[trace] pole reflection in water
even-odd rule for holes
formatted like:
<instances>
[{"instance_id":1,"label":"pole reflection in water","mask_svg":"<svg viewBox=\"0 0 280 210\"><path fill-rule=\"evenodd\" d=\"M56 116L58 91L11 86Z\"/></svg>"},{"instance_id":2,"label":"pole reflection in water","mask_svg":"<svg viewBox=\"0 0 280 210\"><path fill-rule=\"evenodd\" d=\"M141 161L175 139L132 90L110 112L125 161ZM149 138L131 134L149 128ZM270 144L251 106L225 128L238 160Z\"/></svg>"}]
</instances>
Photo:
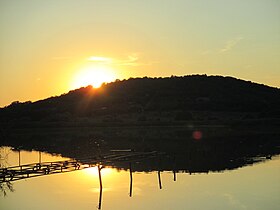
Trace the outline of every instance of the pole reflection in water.
<instances>
[{"instance_id":1,"label":"pole reflection in water","mask_svg":"<svg viewBox=\"0 0 280 210\"><path fill-rule=\"evenodd\" d=\"M13 192L15 191L13 187L13 184L9 181L5 182L0 183L0 188L1 194L5 197L6 197L8 192Z\"/></svg>"}]
</instances>

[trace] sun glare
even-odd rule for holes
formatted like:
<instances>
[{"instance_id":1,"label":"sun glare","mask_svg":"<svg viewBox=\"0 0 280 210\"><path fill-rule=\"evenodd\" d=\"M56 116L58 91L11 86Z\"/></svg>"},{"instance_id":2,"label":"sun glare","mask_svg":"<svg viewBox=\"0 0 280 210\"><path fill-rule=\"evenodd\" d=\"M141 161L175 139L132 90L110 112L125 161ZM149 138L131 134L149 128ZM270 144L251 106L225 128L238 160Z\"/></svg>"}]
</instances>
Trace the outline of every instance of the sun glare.
<instances>
[{"instance_id":1,"label":"sun glare","mask_svg":"<svg viewBox=\"0 0 280 210\"><path fill-rule=\"evenodd\" d=\"M74 80L71 86L71 88L75 89L78 88L85 86L91 85L95 88L99 88L103 83L115 81L116 77L113 70L107 66L103 65L99 65L93 64L81 69L74 78Z\"/></svg>"},{"instance_id":2,"label":"sun glare","mask_svg":"<svg viewBox=\"0 0 280 210\"><path fill-rule=\"evenodd\" d=\"M86 173L92 176L98 176L98 171L97 167L93 167L85 169ZM112 173L113 171L113 169L111 168L102 168L101 170L101 174L102 176L106 176Z\"/></svg>"}]
</instances>

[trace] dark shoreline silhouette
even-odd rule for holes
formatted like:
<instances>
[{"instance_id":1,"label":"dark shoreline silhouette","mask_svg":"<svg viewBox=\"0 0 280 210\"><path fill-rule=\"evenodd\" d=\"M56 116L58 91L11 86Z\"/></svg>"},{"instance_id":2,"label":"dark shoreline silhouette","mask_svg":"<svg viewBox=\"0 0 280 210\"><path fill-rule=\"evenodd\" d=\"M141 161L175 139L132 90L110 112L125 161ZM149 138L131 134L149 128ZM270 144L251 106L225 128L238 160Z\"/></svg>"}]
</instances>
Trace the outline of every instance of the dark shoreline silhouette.
<instances>
[{"instance_id":1,"label":"dark shoreline silhouette","mask_svg":"<svg viewBox=\"0 0 280 210\"><path fill-rule=\"evenodd\" d=\"M101 163L103 155L114 151L149 152L156 151L161 154L151 159L132 161L111 161L108 166L120 169L142 172L158 171L160 187L160 171L172 171L176 181L176 173L208 173L212 171L220 171L231 170L261 161L265 161L272 158L280 153L280 133L279 129L280 121L280 89L253 83L229 77L198 75L191 76L164 78L137 78L105 84L99 89L94 89L90 87L81 88L62 95L35 102L15 102L8 106L0 109L0 146L10 146L17 150L35 150L58 154L88 165L87 159L99 159Z\"/></svg>"},{"instance_id":2,"label":"dark shoreline silhouette","mask_svg":"<svg viewBox=\"0 0 280 210\"><path fill-rule=\"evenodd\" d=\"M160 126L183 125L187 122L194 124L214 125L259 124L279 124L280 114L280 89L241 80L230 77L197 75L179 77L173 76L169 78L133 78L126 80L104 84L100 89L94 89L90 86L71 91L69 93L34 102L22 102L15 101L10 105L0 109L0 124L2 129L10 128L59 127L99 126L103 127L110 126L128 126L155 125Z\"/></svg>"},{"instance_id":3,"label":"dark shoreline silhouette","mask_svg":"<svg viewBox=\"0 0 280 210\"><path fill-rule=\"evenodd\" d=\"M162 153L160 160L161 170L168 171L181 171L195 173L214 171L220 171L233 169L264 160L280 153L280 132L275 128L257 128L240 127L236 128L230 127L179 127L175 128L157 127L144 127L140 128L104 128L64 129L32 130L28 131L24 130L10 133L9 138L0 145L10 146L16 149L44 151L50 153L59 154L79 161L99 156L116 151L148 152L155 151ZM134 171L147 171L158 170L158 162L144 161L134 166ZM111 166L121 169L129 170L129 165L121 162L112 162ZM199 139L194 135L198 132L201 135Z\"/></svg>"}]
</instances>

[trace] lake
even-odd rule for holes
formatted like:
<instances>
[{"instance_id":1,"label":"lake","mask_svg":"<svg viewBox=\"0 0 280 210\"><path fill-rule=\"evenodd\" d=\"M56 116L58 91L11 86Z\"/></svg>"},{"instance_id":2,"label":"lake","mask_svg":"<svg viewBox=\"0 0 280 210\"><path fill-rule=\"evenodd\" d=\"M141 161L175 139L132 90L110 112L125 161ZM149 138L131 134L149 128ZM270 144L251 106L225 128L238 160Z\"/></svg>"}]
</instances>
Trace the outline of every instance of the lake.
<instances>
[{"instance_id":1,"label":"lake","mask_svg":"<svg viewBox=\"0 0 280 210\"><path fill-rule=\"evenodd\" d=\"M185 126L172 126L160 127L154 126L132 127L61 127L53 128L35 127L31 129L8 129L1 137L1 159L0 180L1 186L0 209L32 210L57 209L74 210L101 209L106 210L131 209L136 210L149 209L153 210L218 209L280 209L280 203L280 134L278 126L249 126L199 125L189 124Z\"/></svg>"},{"instance_id":2,"label":"lake","mask_svg":"<svg viewBox=\"0 0 280 210\"><path fill-rule=\"evenodd\" d=\"M276 155L268 158L261 158L257 161L232 169L218 170L203 172L191 172L187 170L178 170L173 166L176 170L165 170L164 153L160 159L162 164L156 164L149 170L144 163L141 167L142 160L127 163L117 164L112 161L112 167L108 163L100 170L102 179L102 192L100 192L100 185L98 171L98 167L94 165L88 168L64 173L48 174L10 182L13 191L8 190L6 183L1 181L0 209L11 210L25 210L38 209L42 210L57 209L74 210L79 209L90 210L99 208L105 210L117 209L138 210L151 209L155 210L214 209L244 209L249 210L280 209L280 157ZM9 147L1 147L1 168L12 166L43 162L69 161L73 159L57 155L35 151L13 150ZM159 158L154 156L143 161L150 163L159 162ZM154 170L157 165L159 170ZM7 193L5 197L3 190Z\"/></svg>"}]
</instances>

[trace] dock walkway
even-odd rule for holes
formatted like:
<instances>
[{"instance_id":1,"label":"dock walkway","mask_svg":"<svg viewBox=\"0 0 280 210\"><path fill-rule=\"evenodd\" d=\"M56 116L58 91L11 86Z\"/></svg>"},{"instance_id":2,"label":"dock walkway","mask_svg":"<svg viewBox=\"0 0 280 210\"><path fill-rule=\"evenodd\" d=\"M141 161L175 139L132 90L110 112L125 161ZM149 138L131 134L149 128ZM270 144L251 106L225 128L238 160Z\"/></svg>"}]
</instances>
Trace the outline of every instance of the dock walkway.
<instances>
[{"instance_id":1,"label":"dock walkway","mask_svg":"<svg viewBox=\"0 0 280 210\"><path fill-rule=\"evenodd\" d=\"M121 151L117 152L112 152L108 154L91 157L83 158L83 159L60 161L51 162L33 163L23 165L13 166L5 168L0 168L0 183L6 182L10 182L34 177L43 176L53 174L69 172L89 168L98 165L106 166L107 165L114 165L114 162L131 162L156 156L157 152L156 151L148 152L144 152Z\"/></svg>"}]
</instances>

